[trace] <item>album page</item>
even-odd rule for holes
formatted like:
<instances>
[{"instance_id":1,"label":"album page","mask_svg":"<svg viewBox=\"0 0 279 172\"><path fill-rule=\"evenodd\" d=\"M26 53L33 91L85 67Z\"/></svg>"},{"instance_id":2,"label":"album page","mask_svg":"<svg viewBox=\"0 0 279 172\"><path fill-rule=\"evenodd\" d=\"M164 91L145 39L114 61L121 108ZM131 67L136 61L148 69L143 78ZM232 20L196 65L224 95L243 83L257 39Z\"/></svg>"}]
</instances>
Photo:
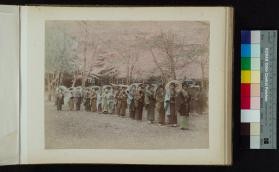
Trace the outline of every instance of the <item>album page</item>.
<instances>
[{"instance_id":1,"label":"album page","mask_svg":"<svg viewBox=\"0 0 279 172\"><path fill-rule=\"evenodd\" d=\"M15 164L19 163L19 101L19 6L8 6L0 5L0 50L1 54L0 59L0 84L1 82L0 91L0 105L1 109L0 116L0 165L4 165Z\"/></svg>"},{"instance_id":2,"label":"album page","mask_svg":"<svg viewBox=\"0 0 279 172\"><path fill-rule=\"evenodd\" d=\"M21 163L27 164L48 163L152 164L195 164L222 165L231 163L231 95L232 9L227 7L49 7L21 7L21 72L22 82L21 145Z\"/></svg>"}]
</instances>

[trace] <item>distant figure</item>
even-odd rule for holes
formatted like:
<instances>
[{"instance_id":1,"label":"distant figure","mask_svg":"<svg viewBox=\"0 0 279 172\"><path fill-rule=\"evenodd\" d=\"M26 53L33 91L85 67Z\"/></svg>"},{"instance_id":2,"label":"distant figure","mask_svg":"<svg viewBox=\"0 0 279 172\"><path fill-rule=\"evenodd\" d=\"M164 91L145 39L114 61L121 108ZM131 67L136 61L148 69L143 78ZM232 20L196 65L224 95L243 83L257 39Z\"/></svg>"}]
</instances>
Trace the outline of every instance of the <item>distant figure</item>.
<instances>
[{"instance_id":1,"label":"distant figure","mask_svg":"<svg viewBox=\"0 0 279 172\"><path fill-rule=\"evenodd\" d=\"M74 110L74 97L72 91L68 102L69 110L72 111Z\"/></svg>"},{"instance_id":2,"label":"distant figure","mask_svg":"<svg viewBox=\"0 0 279 172\"><path fill-rule=\"evenodd\" d=\"M64 103L64 96L61 90L58 90L58 92L56 96L56 100L57 104L56 102L57 108L57 110L60 111L62 110L62 106Z\"/></svg>"},{"instance_id":3,"label":"distant figure","mask_svg":"<svg viewBox=\"0 0 279 172\"><path fill-rule=\"evenodd\" d=\"M77 112L78 110L79 112L80 108L82 101L82 96L80 91L78 90L76 90L75 93L74 98L76 107L75 108Z\"/></svg>"},{"instance_id":4,"label":"distant figure","mask_svg":"<svg viewBox=\"0 0 279 172\"><path fill-rule=\"evenodd\" d=\"M114 104L115 102L113 93L112 95L112 90L109 90L108 93L108 113L111 114L113 113L114 109Z\"/></svg>"},{"instance_id":5,"label":"distant figure","mask_svg":"<svg viewBox=\"0 0 279 172\"><path fill-rule=\"evenodd\" d=\"M135 119L135 98L134 100L136 91L136 87L137 86L133 85L130 90L127 90L127 95L128 97L127 102L129 109L129 115L131 119Z\"/></svg>"},{"instance_id":6,"label":"distant figure","mask_svg":"<svg viewBox=\"0 0 279 172\"><path fill-rule=\"evenodd\" d=\"M183 83L182 85L182 89L178 92L176 99L176 109L177 111L180 115L181 120L180 121L180 128L183 129L188 129L188 124L190 108L190 102L191 98L188 92L187 91L188 87L187 83Z\"/></svg>"},{"instance_id":7,"label":"distant figure","mask_svg":"<svg viewBox=\"0 0 279 172\"><path fill-rule=\"evenodd\" d=\"M97 110L97 95L95 91L93 90L92 90L90 98L91 110L91 112L96 112Z\"/></svg>"},{"instance_id":8,"label":"distant figure","mask_svg":"<svg viewBox=\"0 0 279 172\"><path fill-rule=\"evenodd\" d=\"M116 114L120 116L120 100L119 96L121 91L121 88L120 87L116 87L115 93L114 96L114 101L115 99L114 105L114 109Z\"/></svg>"},{"instance_id":9,"label":"distant figure","mask_svg":"<svg viewBox=\"0 0 279 172\"><path fill-rule=\"evenodd\" d=\"M159 124L164 125L165 123L165 117L164 102L164 90L163 86L159 86L156 91L155 93L156 105L156 109L159 114Z\"/></svg>"},{"instance_id":10,"label":"distant figure","mask_svg":"<svg viewBox=\"0 0 279 172\"><path fill-rule=\"evenodd\" d=\"M119 94L118 99L119 97L118 107L119 105L119 115L123 117L124 116L126 115L127 101L127 94L125 92L125 88L123 87Z\"/></svg>"},{"instance_id":11,"label":"distant figure","mask_svg":"<svg viewBox=\"0 0 279 172\"><path fill-rule=\"evenodd\" d=\"M146 90L145 93L145 104L147 112L147 120L150 122L148 123L153 123L155 119L155 106L156 102L155 98L154 87L153 85L149 85Z\"/></svg>"},{"instance_id":12,"label":"distant figure","mask_svg":"<svg viewBox=\"0 0 279 172\"><path fill-rule=\"evenodd\" d=\"M97 93L97 109L98 113L102 113L102 92L100 89Z\"/></svg>"},{"instance_id":13,"label":"distant figure","mask_svg":"<svg viewBox=\"0 0 279 172\"><path fill-rule=\"evenodd\" d=\"M177 117L175 107L175 100L176 94L175 87L175 83L171 83L169 86L169 89L167 90L166 91L164 103L164 106L167 118L167 123L175 127L176 125L177 127Z\"/></svg>"},{"instance_id":14,"label":"distant figure","mask_svg":"<svg viewBox=\"0 0 279 172\"><path fill-rule=\"evenodd\" d=\"M138 120L142 120L142 116L144 104L144 94L143 89L142 87L138 87L138 88L135 94L135 119Z\"/></svg>"},{"instance_id":15,"label":"distant figure","mask_svg":"<svg viewBox=\"0 0 279 172\"><path fill-rule=\"evenodd\" d=\"M86 112L91 111L90 100L90 93L87 91L85 94L84 99L84 103L85 111L88 111Z\"/></svg>"},{"instance_id":16,"label":"distant figure","mask_svg":"<svg viewBox=\"0 0 279 172\"><path fill-rule=\"evenodd\" d=\"M104 93L102 95L102 112L106 114L107 112L108 114L109 108L109 95L110 97L109 90L107 89L105 89Z\"/></svg>"}]
</instances>

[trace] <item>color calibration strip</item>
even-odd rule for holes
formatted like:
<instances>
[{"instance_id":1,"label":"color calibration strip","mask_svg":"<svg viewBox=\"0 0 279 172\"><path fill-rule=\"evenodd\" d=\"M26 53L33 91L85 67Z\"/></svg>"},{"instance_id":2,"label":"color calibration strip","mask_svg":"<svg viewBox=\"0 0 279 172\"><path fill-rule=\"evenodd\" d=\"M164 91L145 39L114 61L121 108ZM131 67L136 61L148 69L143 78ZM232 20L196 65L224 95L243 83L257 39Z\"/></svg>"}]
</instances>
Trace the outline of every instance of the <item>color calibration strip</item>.
<instances>
[{"instance_id":1,"label":"color calibration strip","mask_svg":"<svg viewBox=\"0 0 279 172\"><path fill-rule=\"evenodd\" d=\"M241 34L241 130L241 147L251 149L276 149L276 119L277 111L276 113L277 99L277 31L266 30L264 31L254 30L256 31L242 31Z\"/></svg>"}]
</instances>

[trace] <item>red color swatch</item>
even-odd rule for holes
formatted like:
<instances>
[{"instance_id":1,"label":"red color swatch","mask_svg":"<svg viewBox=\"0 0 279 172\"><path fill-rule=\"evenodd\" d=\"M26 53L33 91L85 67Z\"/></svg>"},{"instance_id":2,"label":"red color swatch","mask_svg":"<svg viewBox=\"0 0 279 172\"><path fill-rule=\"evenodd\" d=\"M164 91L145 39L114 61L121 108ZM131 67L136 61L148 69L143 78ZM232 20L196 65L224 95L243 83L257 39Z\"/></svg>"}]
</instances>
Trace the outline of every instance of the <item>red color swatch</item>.
<instances>
[{"instance_id":1,"label":"red color swatch","mask_svg":"<svg viewBox=\"0 0 279 172\"><path fill-rule=\"evenodd\" d=\"M251 88L250 84L241 84L241 97L250 97Z\"/></svg>"},{"instance_id":2,"label":"red color swatch","mask_svg":"<svg viewBox=\"0 0 279 172\"><path fill-rule=\"evenodd\" d=\"M250 109L250 97L245 97L241 96L241 109Z\"/></svg>"}]
</instances>

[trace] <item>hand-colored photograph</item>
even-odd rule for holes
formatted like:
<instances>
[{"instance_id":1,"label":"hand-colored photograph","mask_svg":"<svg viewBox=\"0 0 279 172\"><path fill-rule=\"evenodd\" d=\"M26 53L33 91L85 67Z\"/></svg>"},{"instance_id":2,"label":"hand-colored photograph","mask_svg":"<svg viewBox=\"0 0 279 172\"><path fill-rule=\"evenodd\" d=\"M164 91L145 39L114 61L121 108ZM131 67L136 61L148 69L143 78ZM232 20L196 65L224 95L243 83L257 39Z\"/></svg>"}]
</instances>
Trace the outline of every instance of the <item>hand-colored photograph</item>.
<instances>
[{"instance_id":1,"label":"hand-colored photograph","mask_svg":"<svg viewBox=\"0 0 279 172\"><path fill-rule=\"evenodd\" d=\"M198 149L209 148L209 116L208 112L209 62L210 23L206 21L85 21L62 21L50 20L45 22L45 88L44 105L45 149Z\"/></svg>"}]
</instances>

